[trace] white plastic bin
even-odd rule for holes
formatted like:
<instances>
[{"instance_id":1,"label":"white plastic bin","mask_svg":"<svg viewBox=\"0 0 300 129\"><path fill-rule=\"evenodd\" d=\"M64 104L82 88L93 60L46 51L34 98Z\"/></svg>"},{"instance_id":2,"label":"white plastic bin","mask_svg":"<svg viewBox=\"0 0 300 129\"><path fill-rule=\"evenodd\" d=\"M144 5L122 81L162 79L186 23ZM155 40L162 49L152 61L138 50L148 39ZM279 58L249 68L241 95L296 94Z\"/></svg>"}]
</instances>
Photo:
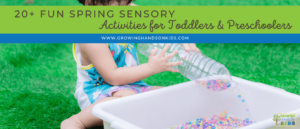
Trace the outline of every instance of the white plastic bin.
<instances>
[{"instance_id":1,"label":"white plastic bin","mask_svg":"<svg viewBox=\"0 0 300 129\"><path fill-rule=\"evenodd\" d=\"M224 91L218 92L210 91L201 86L193 81L191 81L160 89L118 99L105 102L95 105L92 111L94 115L104 120L104 125L105 129L167 129L173 126L182 124L186 122L194 120L201 117L216 115L225 110L229 113L234 114L238 117L244 117L239 115L240 111L236 105L240 104L234 100L229 96L233 95L231 91ZM256 123L250 125L242 128L243 129L263 129L275 126L275 122L272 120L275 113L296 113L297 115L296 127L285 127L289 129L300 129L300 96L287 92L284 90L260 83L253 82L235 77L232 79L239 84L239 88L243 93L249 107L251 115L256 121ZM279 126L273 129L281 129Z\"/></svg>"}]
</instances>

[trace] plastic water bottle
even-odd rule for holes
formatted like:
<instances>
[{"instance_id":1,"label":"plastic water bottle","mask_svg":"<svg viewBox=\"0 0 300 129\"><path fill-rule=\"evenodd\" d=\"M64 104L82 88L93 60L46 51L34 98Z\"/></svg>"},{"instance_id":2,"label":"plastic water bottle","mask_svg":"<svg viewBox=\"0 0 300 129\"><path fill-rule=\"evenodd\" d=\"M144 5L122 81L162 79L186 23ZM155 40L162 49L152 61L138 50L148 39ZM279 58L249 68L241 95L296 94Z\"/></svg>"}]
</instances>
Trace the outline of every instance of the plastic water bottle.
<instances>
[{"instance_id":1,"label":"plastic water bottle","mask_svg":"<svg viewBox=\"0 0 300 129\"><path fill-rule=\"evenodd\" d=\"M257 121L253 117L251 113L251 109L249 108L249 104L243 92L239 89L238 84L233 81L230 74L228 70L225 66L206 56L199 52L190 51L186 52L181 44L171 44L165 55L171 54L173 51L178 50L178 54L177 54L168 61L173 62L182 61L182 64L177 66L171 67L176 69L184 76L189 79L194 81L201 86L203 86L212 92L217 91L231 92L233 95L231 96L236 96L236 99L232 99L233 103L234 101L240 102L240 104L235 105L237 111L238 109L240 113L244 118L251 120L251 123ZM151 50L158 48L157 54L161 52L161 50L168 44L158 43L150 43L148 44L138 44L137 48L140 53L145 56L149 57Z\"/></svg>"},{"instance_id":2,"label":"plastic water bottle","mask_svg":"<svg viewBox=\"0 0 300 129\"><path fill-rule=\"evenodd\" d=\"M182 74L185 77L191 80L199 80L199 82L202 80L212 80L216 81L219 79L228 81L229 85L226 89L236 84L233 82L231 76L229 72L225 66L206 56L199 52L196 52L192 51L186 52L183 47L182 44L174 44L173 42L169 48L166 53L165 55L171 54L173 51L178 50L178 54L177 54L169 60L169 62L173 62L182 61L182 64L177 66L173 66L172 68L177 69L181 75ZM158 48L158 50L157 54L168 44L160 43L141 43L140 45L139 43L137 48L140 53L145 56L149 57L150 53L154 48ZM215 89L219 91L224 90L225 89Z\"/></svg>"}]
</instances>

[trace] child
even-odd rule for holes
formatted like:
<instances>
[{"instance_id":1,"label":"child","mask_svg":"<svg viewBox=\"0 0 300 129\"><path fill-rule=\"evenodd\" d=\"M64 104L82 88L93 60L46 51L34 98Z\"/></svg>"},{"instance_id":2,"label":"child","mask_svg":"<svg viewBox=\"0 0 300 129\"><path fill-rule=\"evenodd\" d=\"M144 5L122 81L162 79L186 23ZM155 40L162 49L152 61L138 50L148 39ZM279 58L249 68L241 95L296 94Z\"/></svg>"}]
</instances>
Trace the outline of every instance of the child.
<instances>
[{"instance_id":1,"label":"child","mask_svg":"<svg viewBox=\"0 0 300 129\"><path fill-rule=\"evenodd\" d=\"M73 44L73 51L74 57L77 63L77 77L78 77L75 96L82 111L66 120L61 123L61 128L64 129L68 128L73 129L80 129L103 125L103 121L91 114L91 111L94 105L101 102L149 91L162 88L158 86L150 86L142 81L141 80L157 73L165 71L178 72L178 71L169 67L178 65L182 62L168 62L168 60L174 56L178 52L176 51L166 56L164 56L170 45L168 45L156 56L157 49L152 50L148 62L139 66L137 54L134 44L130 43L111 43L109 44ZM101 2L90 2L90 0L86 0L83 4L87 5L87 3L91 4L95 3L98 5L104 5L108 4L111 5L109 0L103 3L104 0L97 0ZM192 50L199 51L195 44L183 44L186 51ZM131 0L130 3L122 2L131 5L132 5ZM117 2L111 2L115 4L120 4Z\"/></svg>"}]
</instances>

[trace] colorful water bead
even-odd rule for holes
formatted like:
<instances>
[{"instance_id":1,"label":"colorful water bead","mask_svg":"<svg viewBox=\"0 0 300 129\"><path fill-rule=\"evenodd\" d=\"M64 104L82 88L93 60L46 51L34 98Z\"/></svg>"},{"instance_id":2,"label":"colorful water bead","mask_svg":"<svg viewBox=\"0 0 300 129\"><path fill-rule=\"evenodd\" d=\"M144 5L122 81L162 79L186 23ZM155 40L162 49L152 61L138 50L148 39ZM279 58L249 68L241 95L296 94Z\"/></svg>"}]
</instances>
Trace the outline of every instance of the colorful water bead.
<instances>
[{"instance_id":1,"label":"colorful water bead","mask_svg":"<svg viewBox=\"0 0 300 129\"><path fill-rule=\"evenodd\" d=\"M199 82L197 79L195 82L200 84L200 85L205 87L209 90L214 91L222 91L228 89L230 86L231 88L231 85L228 80L224 79L213 79L209 80L203 80Z\"/></svg>"},{"instance_id":2,"label":"colorful water bead","mask_svg":"<svg viewBox=\"0 0 300 129\"><path fill-rule=\"evenodd\" d=\"M225 110L222 114L221 112L220 115L214 115L211 117L205 117L196 119L195 121L187 122L181 126L176 127L176 129L231 129L243 127L251 124L254 123L247 118L243 120L243 119L236 117L229 116Z\"/></svg>"}]
</instances>

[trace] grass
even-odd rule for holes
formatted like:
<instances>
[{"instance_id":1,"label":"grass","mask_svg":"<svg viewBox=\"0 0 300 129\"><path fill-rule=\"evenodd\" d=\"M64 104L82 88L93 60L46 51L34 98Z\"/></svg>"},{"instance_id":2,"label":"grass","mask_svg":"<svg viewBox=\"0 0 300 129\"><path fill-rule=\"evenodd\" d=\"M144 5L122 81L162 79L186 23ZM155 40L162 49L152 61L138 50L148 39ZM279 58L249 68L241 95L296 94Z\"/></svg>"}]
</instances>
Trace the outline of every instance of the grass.
<instances>
[{"instance_id":1,"label":"grass","mask_svg":"<svg viewBox=\"0 0 300 129\"><path fill-rule=\"evenodd\" d=\"M0 44L0 81L1 85L0 90L0 118L0 128L59 128L60 122L74 114L78 113L80 110L74 97L76 78L76 65L72 55L71 44ZM208 56L223 64L228 68L232 75L246 79L251 81L260 82L284 89L289 92L300 95L300 72L299 68L300 62L300 44L197 44L203 53ZM300 5L300 0L226 0L220 0L216 1L208 0L137 0L136 3L140 5ZM179 74L167 72L163 72L144 79L144 81L152 85L167 86L187 81L189 81ZM79 5L76 0L35 0L34 5ZM0 5L23 5L25 0L1 0ZM147 58L139 54L141 63L147 62Z\"/></svg>"},{"instance_id":2,"label":"grass","mask_svg":"<svg viewBox=\"0 0 300 129\"><path fill-rule=\"evenodd\" d=\"M0 128L58 128L61 121L72 114L76 113L80 110L73 96L76 77L76 67L74 63L71 51L71 44L1 44L0 51L0 67L1 71L0 78L1 85L0 90L0 101L1 105L0 110L1 117L0 122Z\"/></svg>"}]
</instances>

